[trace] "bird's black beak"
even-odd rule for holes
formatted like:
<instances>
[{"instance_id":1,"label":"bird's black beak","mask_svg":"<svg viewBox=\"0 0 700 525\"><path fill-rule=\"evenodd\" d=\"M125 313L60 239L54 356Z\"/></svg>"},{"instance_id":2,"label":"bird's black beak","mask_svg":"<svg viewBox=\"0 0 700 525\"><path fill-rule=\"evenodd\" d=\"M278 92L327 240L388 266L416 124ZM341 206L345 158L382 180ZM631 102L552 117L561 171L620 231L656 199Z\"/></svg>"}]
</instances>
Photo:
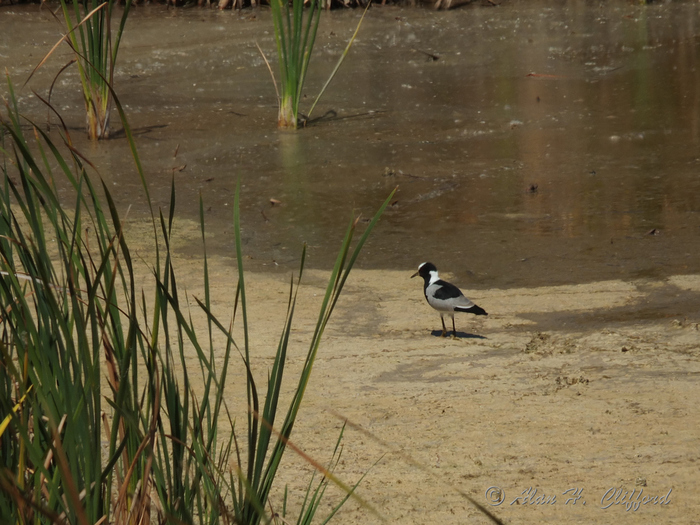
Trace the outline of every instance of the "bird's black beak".
<instances>
[{"instance_id":1,"label":"bird's black beak","mask_svg":"<svg viewBox=\"0 0 700 525\"><path fill-rule=\"evenodd\" d=\"M419 272L414 273L411 277L412 278L413 278L419 275Z\"/></svg>"}]
</instances>

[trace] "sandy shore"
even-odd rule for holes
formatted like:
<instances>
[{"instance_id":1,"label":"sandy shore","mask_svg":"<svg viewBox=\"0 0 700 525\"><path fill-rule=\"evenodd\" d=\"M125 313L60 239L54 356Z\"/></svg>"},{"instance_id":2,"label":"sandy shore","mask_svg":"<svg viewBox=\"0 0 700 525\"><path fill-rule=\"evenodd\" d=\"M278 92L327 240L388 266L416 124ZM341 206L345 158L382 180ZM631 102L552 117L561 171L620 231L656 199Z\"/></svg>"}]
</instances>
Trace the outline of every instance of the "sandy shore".
<instances>
[{"instance_id":1,"label":"sandy shore","mask_svg":"<svg viewBox=\"0 0 700 525\"><path fill-rule=\"evenodd\" d=\"M325 464L330 456L344 417L357 426L345 430L343 459L336 473L350 484L370 469L358 493L390 523L453 524L489 522L458 491L464 492L494 511L505 523L651 523L694 522L699 507L695 498L700 419L698 303L700 276L679 276L660 281L608 281L571 286L475 291L468 295L491 314L487 318L457 317L458 339L439 338L440 318L424 301L420 279L409 279L411 272L354 270L325 336L292 440L307 453ZM264 378L281 331L289 287L289 274L247 273L252 345L258 378ZM295 371L306 354L328 273L308 271L300 289L288 376L289 389L296 381ZM210 262L214 288L213 307L225 319L231 311L235 279L231 261L214 257ZM290 484L292 507L301 499L311 468L289 452L280 480ZM381 520L351 501L336 515L335 524L373 523ZM227 400L232 408L242 409L242 377L232 373ZM177 261L178 274L196 276L201 262L185 259ZM688 315L670 316L662 312L672 302L687 305ZM327 495L328 505L341 496L334 487ZM198 295L196 282L189 283L189 292ZM641 505L624 506L630 497Z\"/></svg>"}]
</instances>

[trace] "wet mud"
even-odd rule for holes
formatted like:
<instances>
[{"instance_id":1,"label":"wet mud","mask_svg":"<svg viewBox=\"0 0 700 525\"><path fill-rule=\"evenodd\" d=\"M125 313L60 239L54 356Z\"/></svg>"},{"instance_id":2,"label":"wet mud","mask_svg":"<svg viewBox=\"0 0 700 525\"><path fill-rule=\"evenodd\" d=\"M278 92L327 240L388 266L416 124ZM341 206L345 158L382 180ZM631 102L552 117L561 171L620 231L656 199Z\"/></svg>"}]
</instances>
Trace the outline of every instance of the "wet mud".
<instances>
[{"instance_id":1,"label":"wet mud","mask_svg":"<svg viewBox=\"0 0 700 525\"><path fill-rule=\"evenodd\" d=\"M270 13L263 9L237 12L140 6L129 20L118 62L115 85L136 136L155 204L166 207L173 178L177 187L179 216L198 221L198 195L203 197L211 253L232 254L231 210L237 177L241 178L246 248L253 268L288 270L307 241L311 265L324 269L330 266L332 249L353 213L368 217L396 185L400 190L361 260L365 268L413 268L427 259L451 271L474 288L552 285L607 279L656 278L700 271L699 81L697 67L699 8L691 2L641 6L619 1L593 6L583 2L514 2L495 8L476 6L446 12L390 7L373 7L349 56L306 128L294 134L276 131L276 94L256 42L273 61L274 42ZM85 142L77 71L71 68L60 77L52 97L80 146L111 186L118 202L134 221L147 215L143 192L114 114L115 139L94 146ZM0 56L18 85L61 34L45 8L10 6L0 11L3 40ZM334 11L323 19L301 110L307 109L353 32L360 11ZM65 50L46 64L20 93L27 100L26 111L41 122L47 121L29 89L45 95L50 81L67 59ZM202 245L193 237L191 254L199 253ZM282 203L271 208L270 197Z\"/></svg>"}]
</instances>

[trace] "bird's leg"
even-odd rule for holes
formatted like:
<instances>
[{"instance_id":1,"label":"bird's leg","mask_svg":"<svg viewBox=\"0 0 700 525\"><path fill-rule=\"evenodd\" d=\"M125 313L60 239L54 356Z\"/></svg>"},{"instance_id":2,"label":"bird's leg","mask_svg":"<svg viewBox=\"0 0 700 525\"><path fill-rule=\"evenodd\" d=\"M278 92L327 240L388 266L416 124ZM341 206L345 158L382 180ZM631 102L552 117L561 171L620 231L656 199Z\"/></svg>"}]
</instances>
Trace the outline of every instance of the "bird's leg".
<instances>
[{"instance_id":1,"label":"bird's leg","mask_svg":"<svg viewBox=\"0 0 700 525\"><path fill-rule=\"evenodd\" d=\"M441 313L442 331L441 337L446 337L447 332L446 327L444 321L443 315Z\"/></svg>"},{"instance_id":2,"label":"bird's leg","mask_svg":"<svg viewBox=\"0 0 700 525\"><path fill-rule=\"evenodd\" d=\"M453 331L452 339L457 339L456 326L455 328L454 314L452 317Z\"/></svg>"}]
</instances>

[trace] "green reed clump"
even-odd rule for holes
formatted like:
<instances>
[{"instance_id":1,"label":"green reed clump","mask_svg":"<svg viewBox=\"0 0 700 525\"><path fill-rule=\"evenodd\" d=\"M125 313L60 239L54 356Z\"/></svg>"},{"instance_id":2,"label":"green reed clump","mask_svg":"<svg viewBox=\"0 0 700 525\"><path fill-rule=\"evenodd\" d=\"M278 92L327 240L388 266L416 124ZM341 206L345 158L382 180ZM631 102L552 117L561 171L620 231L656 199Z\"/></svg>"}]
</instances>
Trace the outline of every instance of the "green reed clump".
<instances>
[{"instance_id":1,"label":"green reed clump","mask_svg":"<svg viewBox=\"0 0 700 525\"><path fill-rule=\"evenodd\" d=\"M320 0L311 0L305 17L304 0L292 0L291 7L289 0L269 0L272 11L280 72L278 128L297 129L299 103L320 19L321 9Z\"/></svg>"},{"instance_id":2,"label":"green reed clump","mask_svg":"<svg viewBox=\"0 0 700 525\"><path fill-rule=\"evenodd\" d=\"M106 185L93 183L86 160L71 146L67 131L61 136L69 148L60 148L43 130L21 119L10 83L10 100L0 124L3 181L0 202L0 406L4 418L0 423L0 515L9 523L145 524L150 523L270 523L269 497L286 448L298 449L289 441L324 331L360 249L389 201L385 201L352 251L351 247L356 221L348 228L328 285L304 364L288 405L282 406L281 395L297 292L304 268L304 255L297 278L291 281L287 316L263 395L253 374L240 229L238 191L235 198L234 217L238 279L234 318L241 313L244 341L239 345L232 336L233 319L223 324L211 309L207 255L203 259L204 298L195 298L199 318L189 309L190 299L181 293L171 251L176 192L173 184L169 210L152 214L155 255L148 280L137 277L122 221ZM323 477L321 483L309 484L298 522L308 523L316 513L329 479L356 500L355 487L342 483L332 472L339 454L338 445L328 468L307 459ZM228 373L237 365L245 371L247 396L236 404L247 408L245 424L234 426L225 398ZM122 120L150 206L147 187L127 120ZM56 182L61 177L72 187L72 197L59 197ZM194 351L199 367L193 370L186 357ZM205 389L195 396L194 380ZM202 243L206 238L202 219ZM205 324L205 336L197 335Z\"/></svg>"},{"instance_id":3,"label":"green reed clump","mask_svg":"<svg viewBox=\"0 0 700 525\"><path fill-rule=\"evenodd\" d=\"M300 122L299 115L299 106L320 20L322 5L321 0L269 0L271 6L280 73L279 89L273 77L277 91L279 107L278 116L278 129L297 129ZM312 111L339 69L355 39L370 3L368 3L355 31L333 71L317 96L306 118L310 117Z\"/></svg>"},{"instance_id":4,"label":"green reed clump","mask_svg":"<svg viewBox=\"0 0 700 525\"><path fill-rule=\"evenodd\" d=\"M112 27L113 13L117 3L113 0L60 0L67 31L65 39L73 50L78 67L86 110L86 127L88 135L91 140L105 139L109 137L110 129L110 116L112 104L111 89L113 85L115 66L119 48L132 0L125 0L116 32Z\"/></svg>"}]
</instances>

